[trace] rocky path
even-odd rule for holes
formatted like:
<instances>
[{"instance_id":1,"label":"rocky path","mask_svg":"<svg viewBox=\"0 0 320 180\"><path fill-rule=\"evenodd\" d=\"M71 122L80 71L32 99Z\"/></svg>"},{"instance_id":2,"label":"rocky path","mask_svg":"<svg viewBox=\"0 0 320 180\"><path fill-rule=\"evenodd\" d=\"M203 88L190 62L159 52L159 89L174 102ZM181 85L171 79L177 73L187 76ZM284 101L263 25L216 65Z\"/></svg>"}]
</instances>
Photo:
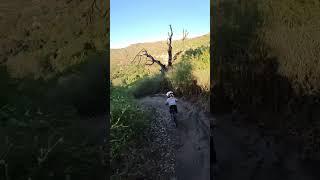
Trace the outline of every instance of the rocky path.
<instances>
[{"instance_id":1,"label":"rocky path","mask_svg":"<svg viewBox=\"0 0 320 180\"><path fill-rule=\"evenodd\" d=\"M210 170L209 159L210 155L209 151L210 149L209 142L209 120L201 109L185 101L180 99L178 103L178 127L174 128L169 116L168 107L165 105L166 95L153 95L140 99L139 102L146 108L147 108L153 112L153 116L151 133L154 135L153 139L154 147L160 148L162 152L159 153L162 154L159 164L162 164L162 178L168 179L187 180L195 180L210 179Z\"/></svg>"}]
</instances>

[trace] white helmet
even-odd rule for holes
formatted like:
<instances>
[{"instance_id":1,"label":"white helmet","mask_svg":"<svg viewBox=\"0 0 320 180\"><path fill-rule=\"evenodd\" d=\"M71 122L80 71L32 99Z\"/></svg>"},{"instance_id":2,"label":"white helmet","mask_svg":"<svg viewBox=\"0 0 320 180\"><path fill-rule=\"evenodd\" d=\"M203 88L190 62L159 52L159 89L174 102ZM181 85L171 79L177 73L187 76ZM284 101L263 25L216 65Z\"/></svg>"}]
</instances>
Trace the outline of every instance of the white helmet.
<instances>
[{"instance_id":1,"label":"white helmet","mask_svg":"<svg viewBox=\"0 0 320 180\"><path fill-rule=\"evenodd\" d=\"M174 92L170 91L166 93L166 96L169 97L169 96L174 94L172 93Z\"/></svg>"}]
</instances>

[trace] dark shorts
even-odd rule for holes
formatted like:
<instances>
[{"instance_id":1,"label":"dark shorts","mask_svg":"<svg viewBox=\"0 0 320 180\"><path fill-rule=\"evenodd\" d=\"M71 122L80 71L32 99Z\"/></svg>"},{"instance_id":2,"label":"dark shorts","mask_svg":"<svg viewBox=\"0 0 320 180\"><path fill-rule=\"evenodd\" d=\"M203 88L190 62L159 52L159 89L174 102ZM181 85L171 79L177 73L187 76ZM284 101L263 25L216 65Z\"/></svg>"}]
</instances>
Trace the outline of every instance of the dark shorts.
<instances>
[{"instance_id":1,"label":"dark shorts","mask_svg":"<svg viewBox=\"0 0 320 180\"><path fill-rule=\"evenodd\" d=\"M174 111L176 113L178 113L177 108L177 106L175 105L171 105L169 108L169 112Z\"/></svg>"}]
</instances>

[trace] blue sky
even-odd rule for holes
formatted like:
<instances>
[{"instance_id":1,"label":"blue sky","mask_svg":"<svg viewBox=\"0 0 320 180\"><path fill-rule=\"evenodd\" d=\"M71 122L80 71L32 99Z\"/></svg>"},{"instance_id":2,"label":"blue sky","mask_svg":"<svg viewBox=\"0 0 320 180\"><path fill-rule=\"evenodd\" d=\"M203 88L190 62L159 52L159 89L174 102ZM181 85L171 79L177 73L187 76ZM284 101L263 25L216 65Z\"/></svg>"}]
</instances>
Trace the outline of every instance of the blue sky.
<instances>
[{"instance_id":1,"label":"blue sky","mask_svg":"<svg viewBox=\"0 0 320 180\"><path fill-rule=\"evenodd\" d=\"M169 29L169 24L171 24L174 32L173 39L181 39L182 35L182 30L186 28L189 33L189 37L199 36L210 32L210 0L110 0L110 44L111 48L118 48L125 47L131 44L141 42L148 42L161 40L165 40L167 37L167 33Z\"/></svg>"}]
</instances>

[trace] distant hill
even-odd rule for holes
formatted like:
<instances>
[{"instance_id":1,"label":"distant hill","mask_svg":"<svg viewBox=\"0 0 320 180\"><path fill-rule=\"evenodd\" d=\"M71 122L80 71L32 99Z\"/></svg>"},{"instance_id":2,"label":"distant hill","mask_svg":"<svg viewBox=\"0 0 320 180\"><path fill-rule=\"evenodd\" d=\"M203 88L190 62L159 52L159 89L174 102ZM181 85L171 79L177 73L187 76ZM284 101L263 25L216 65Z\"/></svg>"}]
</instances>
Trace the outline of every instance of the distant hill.
<instances>
[{"instance_id":1,"label":"distant hill","mask_svg":"<svg viewBox=\"0 0 320 180\"><path fill-rule=\"evenodd\" d=\"M146 49L149 53L159 60L162 61L167 59L167 45L166 40L162 41L143 43L139 43L131 45L125 48L115 49L111 49L110 54L111 68L113 68L119 65L126 65L131 62L131 61L135 56L142 48ZM210 35L209 33L198 37L187 39L186 39L184 43L182 40L175 40L172 45L173 47L173 54L179 51L184 49L184 50L210 44Z\"/></svg>"}]
</instances>

